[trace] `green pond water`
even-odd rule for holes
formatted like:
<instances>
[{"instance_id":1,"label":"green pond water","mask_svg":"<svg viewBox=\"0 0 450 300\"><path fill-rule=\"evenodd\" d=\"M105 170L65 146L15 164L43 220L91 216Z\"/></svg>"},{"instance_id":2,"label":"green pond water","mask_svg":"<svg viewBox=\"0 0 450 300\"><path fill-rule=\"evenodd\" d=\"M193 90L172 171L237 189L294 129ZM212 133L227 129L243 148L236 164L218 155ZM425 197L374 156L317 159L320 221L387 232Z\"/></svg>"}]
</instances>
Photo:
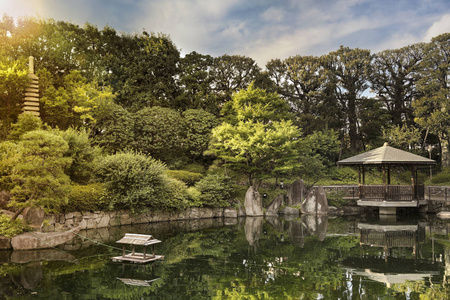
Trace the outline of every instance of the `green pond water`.
<instances>
[{"instance_id":1,"label":"green pond water","mask_svg":"<svg viewBox=\"0 0 450 300\"><path fill-rule=\"evenodd\" d=\"M0 251L0 298L5 299L450 299L450 223L427 216L410 216L387 219L352 217L333 218L309 216L294 219L275 218L210 219L178 222L169 222L81 231L76 239L55 249L32 251ZM111 257L121 255L122 251L116 243L125 233L151 234L163 242L156 245L156 254L165 255L165 260L142 265L134 264L112 263Z\"/></svg>"}]
</instances>

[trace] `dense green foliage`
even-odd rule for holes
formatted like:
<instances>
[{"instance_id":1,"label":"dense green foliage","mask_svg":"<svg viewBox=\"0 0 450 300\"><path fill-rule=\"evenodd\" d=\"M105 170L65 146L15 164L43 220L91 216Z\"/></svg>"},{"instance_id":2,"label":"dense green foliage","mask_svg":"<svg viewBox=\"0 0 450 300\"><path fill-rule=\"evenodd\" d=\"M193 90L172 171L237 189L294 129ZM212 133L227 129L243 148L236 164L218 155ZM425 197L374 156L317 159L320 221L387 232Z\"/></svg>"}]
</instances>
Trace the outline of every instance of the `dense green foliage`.
<instances>
[{"instance_id":1,"label":"dense green foliage","mask_svg":"<svg viewBox=\"0 0 450 300\"><path fill-rule=\"evenodd\" d=\"M103 184L97 183L92 183L94 184L80 185L76 184L71 186L71 191L67 194L68 199L67 203L63 204L59 211L66 212L87 211L94 211L109 210L109 200L106 194Z\"/></svg>"},{"instance_id":2,"label":"dense green foliage","mask_svg":"<svg viewBox=\"0 0 450 300\"><path fill-rule=\"evenodd\" d=\"M30 227L26 225L23 221L19 219L11 220L11 217L7 215L1 214L0 215L0 236L4 236L10 238L22 233L30 230Z\"/></svg>"},{"instance_id":3,"label":"dense green foliage","mask_svg":"<svg viewBox=\"0 0 450 300\"><path fill-rule=\"evenodd\" d=\"M199 206L212 207L225 207L230 205L230 201L234 194L230 178L222 175L207 175L202 179L195 184L195 188L201 193L197 198Z\"/></svg>"},{"instance_id":4,"label":"dense green foliage","mask_svg":"<svg viewBox=\"0 0 450 300\"><path fill-rule=\"evenodd\" d=\"M68 197L71 183L82 194L94 180L106 185L105 200L110 208L128 207L137 210L150 208L171 209L195 205L202 193L192 186L203 176L222 174L231 175L233 182L259 187L265 179L270 182L290 181L301 176L309 185L319 182L356 182L355 173L334 167L337 160L380 146L386 141L397 147L424 155L426 150L445 167L450 160L449 145L448 86L450 34L445 33L427 42L373 54L368 50L342 46L337 50L321 56L296 56L268 61L264 71L252 58L239 55L212 56L193 52L182 57L181 52L167 35L148 33L122 34L107 26L102 29L90 24L79 26L70 22L31 18L16 20L4 15L0 20L0 148L0 188L13 194L13 204L18 207L41 206L54 210L60 209ZM30 55L35 58L34 68L39 80L40 118L20 114L20 104L29 81L26 64ZM27 170L37 168L29 158L35 156L29 149L41 147L37 141L25 142L24 136L39 129L42 139L46 141L51 159L39 157L44 166L54 164L45 171ZM116 160L117 174L130 162L128 179L114 188L112 182L119 179L105 175L105 162ZM45 182L56 188L40 192L42 200L30 201L37 187L43 191ZM120 163L124 155L139 155L135 162L129 157ZM198 174L166 170L165 166ZM153 181L149 188L137 178ZM139 158L142 165L143 171L138 171Z\"/></svg>"},{"instance_id":5,"label":"dense green foliage","mask_svg":"<svg viewBox=\"0 0 450 300\"><path fill-rule=\"evenodd\" d=\"M196 173L183 170L167 170L166 172L169 176L174 178L183 182L189 186L191 186L195 184L195 182L199 181L204 175L200 173Z\"/></svg>"},{"instance_id":6,"label":"dense green foliage","mask_svg":"<svg viewBox=\"0 0 450 300\"><path fill-rule=\"evenodd\" d=\"M60 204L67 201L67 194L70 189L70 179L64 172L65 168L70 165L72 159L64 156L69 147L66 141L61 137L46 131L36 130L24 134L18 144L19 152L17 160L12 169L11 177L14 187L11 191L11 201L10 206L18 208L22 208L31 206L40 207L48 211L57 211Z\"/></svg>"},{"instance_id":7,"label":"dense green foliage","mask_svg":"<svg viewBox=\"0 0 450 300\"><path fill-rule=\"evenodd\" d=\"M113 155L109 155L100 159L96 166L95 173L98 178L103 182L111 200L110 205L115 209L129 209L134 212L137 212L149 209L182 209L188 206L187 199L183 197L183 193L186 188L178 181L174 179L170 179L166 174L166 167L160 162L152 158L145 155L132 152L126 152Z\"/></svg>"}]
</instances>

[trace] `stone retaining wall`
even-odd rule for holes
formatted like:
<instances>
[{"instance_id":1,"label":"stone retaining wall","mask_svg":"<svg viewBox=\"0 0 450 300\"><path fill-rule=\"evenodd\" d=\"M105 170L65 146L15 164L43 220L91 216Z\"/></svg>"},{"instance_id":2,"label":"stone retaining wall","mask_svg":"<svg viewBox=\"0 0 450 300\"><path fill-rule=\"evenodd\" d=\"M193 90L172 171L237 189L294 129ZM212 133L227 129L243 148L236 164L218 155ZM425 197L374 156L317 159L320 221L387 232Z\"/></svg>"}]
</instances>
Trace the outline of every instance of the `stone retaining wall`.
<instances>
[{"instance_id":1,"label":"stone retaining wall","mask_svg":"<svg viewBox=\"0 0 450 300\"><path fill-rule=\"evenodd\" d=\"M243 216L243 212L231 207L227 208L190 208L183 211L175 212L169 212L153 211L137 214L133 214L128 211L122 211L104 212L100 211L92 212L77 212L62 214L46 215L40 229L43 232L59 232L68 230L79 226L81 230L103 228L117 226L150 223L165 221L201 219L226 217L224 218L236 218L239 216Z\"/></svg>"}]
</instances>

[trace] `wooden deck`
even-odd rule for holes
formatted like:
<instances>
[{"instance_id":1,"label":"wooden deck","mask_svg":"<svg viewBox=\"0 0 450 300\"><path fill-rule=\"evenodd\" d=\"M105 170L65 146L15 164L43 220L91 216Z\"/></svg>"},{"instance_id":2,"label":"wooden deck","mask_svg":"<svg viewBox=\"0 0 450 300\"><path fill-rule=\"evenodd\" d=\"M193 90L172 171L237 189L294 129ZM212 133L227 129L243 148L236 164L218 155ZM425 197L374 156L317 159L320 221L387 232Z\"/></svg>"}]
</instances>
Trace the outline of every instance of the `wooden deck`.
<instances>
[{"instance_id":1,"label":"wooden deck","mask_svg":"<svg viewBox=\"0 0 450 300\"><path fill-rule=\"evenodd\" d=\"M127 262L143 264L162 259L164 259L164 256L160 255L156 255L152 256L147 254L144 259L144 254L142 253L131 253L124 256L123 255L114 257L111 258L113 262Z\"/></svg>"}]
</instances>

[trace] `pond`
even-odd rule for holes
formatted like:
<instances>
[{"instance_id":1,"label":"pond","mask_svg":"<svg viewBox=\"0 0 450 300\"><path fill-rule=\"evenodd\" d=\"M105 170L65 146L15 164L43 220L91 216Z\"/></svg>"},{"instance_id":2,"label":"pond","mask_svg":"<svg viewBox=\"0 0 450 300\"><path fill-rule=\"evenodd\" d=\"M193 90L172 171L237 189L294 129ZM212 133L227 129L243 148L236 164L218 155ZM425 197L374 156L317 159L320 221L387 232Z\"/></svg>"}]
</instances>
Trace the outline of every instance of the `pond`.
<instances>
[{"instance_id":1,"label":"pond","mask_svg":"<svg viewBox=\"0 0 450 300\"><path fill-rule=\"evenodd\" d=\"M75 240L58 248L36 251L0 251L0 295L6 299L360 299L448 299L450 292L450 256L449 223L425 215L383 220L374 218L348 217L335 218L308 216L292 219L274 218L208 219L192 221L168 222L82 231ZM126 233L151 234L163 242L156 245L156 254L164 255L166 259L144 265L116 263L111 262L111 257L121 255L122 251L115 242Z\"/></svg>"}]
</instances>

